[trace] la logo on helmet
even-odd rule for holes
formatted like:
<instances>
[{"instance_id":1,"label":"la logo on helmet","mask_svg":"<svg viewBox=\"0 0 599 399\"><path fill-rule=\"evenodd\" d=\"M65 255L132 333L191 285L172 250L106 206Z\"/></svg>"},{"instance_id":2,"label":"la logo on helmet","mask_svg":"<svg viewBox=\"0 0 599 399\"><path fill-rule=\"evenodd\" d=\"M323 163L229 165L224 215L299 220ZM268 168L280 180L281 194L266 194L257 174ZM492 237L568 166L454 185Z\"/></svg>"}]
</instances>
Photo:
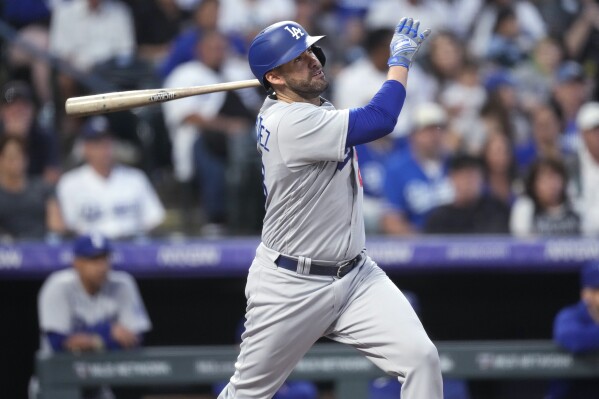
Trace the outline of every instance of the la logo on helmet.
<instances>
[{"instance_id":1,"label":"la logo on helmet","mask_svg":"<svg viewBox=\"0 0 599 399\"><path fill-rule=\"evenodd\" d=\"M287 26L286 25L284 29L288 31L296 40L300 39L300 37L304 35L304 31L303 33L302 30L296 27L292 27Z\"/></svg>"}]
</instances>

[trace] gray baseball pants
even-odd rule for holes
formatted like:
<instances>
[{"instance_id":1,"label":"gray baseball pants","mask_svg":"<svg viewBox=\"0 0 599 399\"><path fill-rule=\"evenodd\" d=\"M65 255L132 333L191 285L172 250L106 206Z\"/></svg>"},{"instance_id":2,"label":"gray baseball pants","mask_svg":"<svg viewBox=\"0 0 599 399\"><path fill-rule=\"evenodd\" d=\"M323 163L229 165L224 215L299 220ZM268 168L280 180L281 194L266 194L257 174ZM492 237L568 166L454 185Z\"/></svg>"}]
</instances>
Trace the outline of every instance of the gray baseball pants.
<instances>
[{"instance_id":1,"label":"gray baseball pants","mask_svg":"<svg viewBox=\"0 0 599 399\"><path fill-rule=\"evenodd\" d=\"M235 372L218 399L270 399L284 382L296 365L315 342L323 336L354 347L385 372L398 378L402 385L402 399L443 399L442 382L438 353L409 302L402 293L370 257L342 278L298 274L276 266L274 262L278 254L261 244L249 271L245 293L247 298L246 321Z\"/></svg>"}]
</instances>

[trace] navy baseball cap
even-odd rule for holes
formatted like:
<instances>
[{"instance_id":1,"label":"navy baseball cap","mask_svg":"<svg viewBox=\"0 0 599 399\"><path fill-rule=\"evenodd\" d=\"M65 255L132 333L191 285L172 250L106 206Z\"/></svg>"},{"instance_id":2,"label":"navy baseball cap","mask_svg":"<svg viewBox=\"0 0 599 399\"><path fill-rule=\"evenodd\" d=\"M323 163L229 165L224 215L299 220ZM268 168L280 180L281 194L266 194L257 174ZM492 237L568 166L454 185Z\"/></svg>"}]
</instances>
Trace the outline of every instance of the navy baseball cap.
<instances>
[{"instance_id":1,"label":"navy baseball cap","mask_svg":"<svg viewBox=\"0 0 599 399\"><path fill-rule=\"evenodd\" d=\"M106 137L110 137L112 133L110 123L107 117L103 116L93 116L87 120L82 128L81 133L81 137L85 140L97 140Z\"/></svg>"},{"instance_id":2,"label":"navy baseball cap","mask_svg":"<svg viewBox=\"0 0 599 399\"><path fill-rule=\"evenodd\" d=\"M77 257L86 258L94 258L109 255L112 251L112 246L109 240L101 234L90 234L88 235L82 235L76 238L73 245L73 255Z\"/></svg>"},{"instance_id":3,"label":"navy baseball cap","mask_svg":"<svg viewBox=\"0 0 599 399\"><path fill-rule=\"evenodd\" d=\"M584 288L599 288L599 260L594 260L596 261L591 261L585 264L582 269L580 277L581 279L581 286Z\"/></svg>"},{"instance_id":4,"label":"navy baseball cap","mask_svg":"<svg viewBox=\"0 0 599 399\"><path fill-rule=\"evenodd\" d=\"M28 102L33 102L33 95L29 85L23 81L15 81L17 80L8 82L2 87L1 96L1 100L2 104L11 104L15 102L20 100Z\"/></svg>"},{"instance_id":5,"label":"navy baseball cap","mask_svg":"<svg viewBox=\"0 0 599 399\"><path fill-rule=\"evenodd\" d=\"M484 81L484 85L485 89L489 92L493 92L500 88L505 86L512 87L516 86L516 82L514 78L511 73L505 70L498 70L489 74Z\"/></svg>"},{"instance_id":6,"label":"navy baseball cap","mask_svg":"<svg viewBox=\"0 0 599 399\"><path fill-rule=\"evenodd\" d=\"M562 63L558 70L556 74L556 78L557 82L562 83L576 81L580 82L584 81L585 77L584 70L582 66L578 63L574 61L567 61Z\"/></svg>"}]
</instances>

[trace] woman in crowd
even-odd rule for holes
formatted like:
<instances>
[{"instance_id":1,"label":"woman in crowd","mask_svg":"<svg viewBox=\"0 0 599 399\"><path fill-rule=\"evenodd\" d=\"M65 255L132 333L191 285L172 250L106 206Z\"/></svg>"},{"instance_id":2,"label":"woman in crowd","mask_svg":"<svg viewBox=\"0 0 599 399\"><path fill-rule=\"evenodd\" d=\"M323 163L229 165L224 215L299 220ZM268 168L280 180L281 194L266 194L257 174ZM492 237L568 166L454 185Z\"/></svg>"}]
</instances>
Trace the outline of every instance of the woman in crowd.
<instances>
[{"instance_id":1,"label":"woman in crowd","mask_svg":"<svg viewBox=\"0 0 599 399\"><path fill-rule=\"evenodd\" d=\"M525 195L518 197L513 206L510 221L510 229L513 234L519 236L539 236L576 235L580 233L580 219L568 199L567 193L568 175L563 162L557 158L540 158L532 164L526 183Z\"/></svg>"},{"instance_id":2,"label":"woman in crowd","mask_svg":"<svg viewBox=\"0 0 599 399\"><path fill-rule=\"evenodd\" d=\"M27 168L27 158L25 154L25 144L21 139L4 135L0 140L0 233L13 238L25 238L38 239L46 237L49 232L62 232L64 228L60 214L59 208L52 189L40 179L29 179L26 172Z\"/></svg>"}]
</instances>

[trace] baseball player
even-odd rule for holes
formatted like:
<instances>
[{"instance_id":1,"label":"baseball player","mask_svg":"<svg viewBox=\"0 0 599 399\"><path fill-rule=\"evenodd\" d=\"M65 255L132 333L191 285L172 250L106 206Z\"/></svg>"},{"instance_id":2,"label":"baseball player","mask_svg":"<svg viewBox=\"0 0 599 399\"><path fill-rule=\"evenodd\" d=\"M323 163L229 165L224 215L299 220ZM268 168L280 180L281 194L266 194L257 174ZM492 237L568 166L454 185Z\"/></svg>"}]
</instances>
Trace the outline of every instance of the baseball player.
<instances>
[{"instance_id":1,"label":"baseball player","mask_svg":"<svg viewBox=\"0 0 599 399\"><path fill-rule=\"evenodd\" d=\"M73 243L73 267L52 273L44 282L38 296L38 312L41 341L40 351L44 353L65 352L75 353L125 349L136 347L141 344L143 334L151 330L151 324L134 279L124 271L111 271L109 257L112 251L111 243L103 236L95 234L79 236ZM114 399L114 394L107 386L85 389L83 393L83 399ZM36 378L32 378L29 387L29 398L39 397L40 389Z\"/></svg>"},{"instance_id":2,"label":"baseball player","mask_svg":"<svg viewBox=\"0 0 599 399\"><path fill-rule=\"evenodd\" d=\"M252 72L269 92L257 118L256 127L259 151L262 157L266 212L260 245L249 271L246 288L247 306L246 321L235 372L218 398L271 398L309 348L322 336L351 345L363 353L376 365L402 382L402 398L442 399L442 384L438 353L408 301L396 286L366 253L362 203L362 187L354 146L380 138L393 130L404 99L409 67L420 46L431 31L419 32L419 22L404 18L400 22L391 41L388 79L366 107L337 111L331 103L319 96L329 86L323 69L325 54L315 44L322 36L311 37L298 23L287 21L273 24L258 34L250 45L248 57Z\"/></svg>"},{"instance_id":3,"label":"baseball player","mask_svg":"<svg viewBox=\"0 0 599 399\"><path fill-rule=\"evenodd\" d=\"M140 344L142 334L150 330L151 324L134 279L126 272L110 270L109 256L111 252L111 243L101 235L85 235L77 238L73 246L73 267L55 272L48 277L41 288L38 300L39 322L42 336L41 351L56 352L68 351L75 352L130 348Z\"/></svg>"}]
</instances>

